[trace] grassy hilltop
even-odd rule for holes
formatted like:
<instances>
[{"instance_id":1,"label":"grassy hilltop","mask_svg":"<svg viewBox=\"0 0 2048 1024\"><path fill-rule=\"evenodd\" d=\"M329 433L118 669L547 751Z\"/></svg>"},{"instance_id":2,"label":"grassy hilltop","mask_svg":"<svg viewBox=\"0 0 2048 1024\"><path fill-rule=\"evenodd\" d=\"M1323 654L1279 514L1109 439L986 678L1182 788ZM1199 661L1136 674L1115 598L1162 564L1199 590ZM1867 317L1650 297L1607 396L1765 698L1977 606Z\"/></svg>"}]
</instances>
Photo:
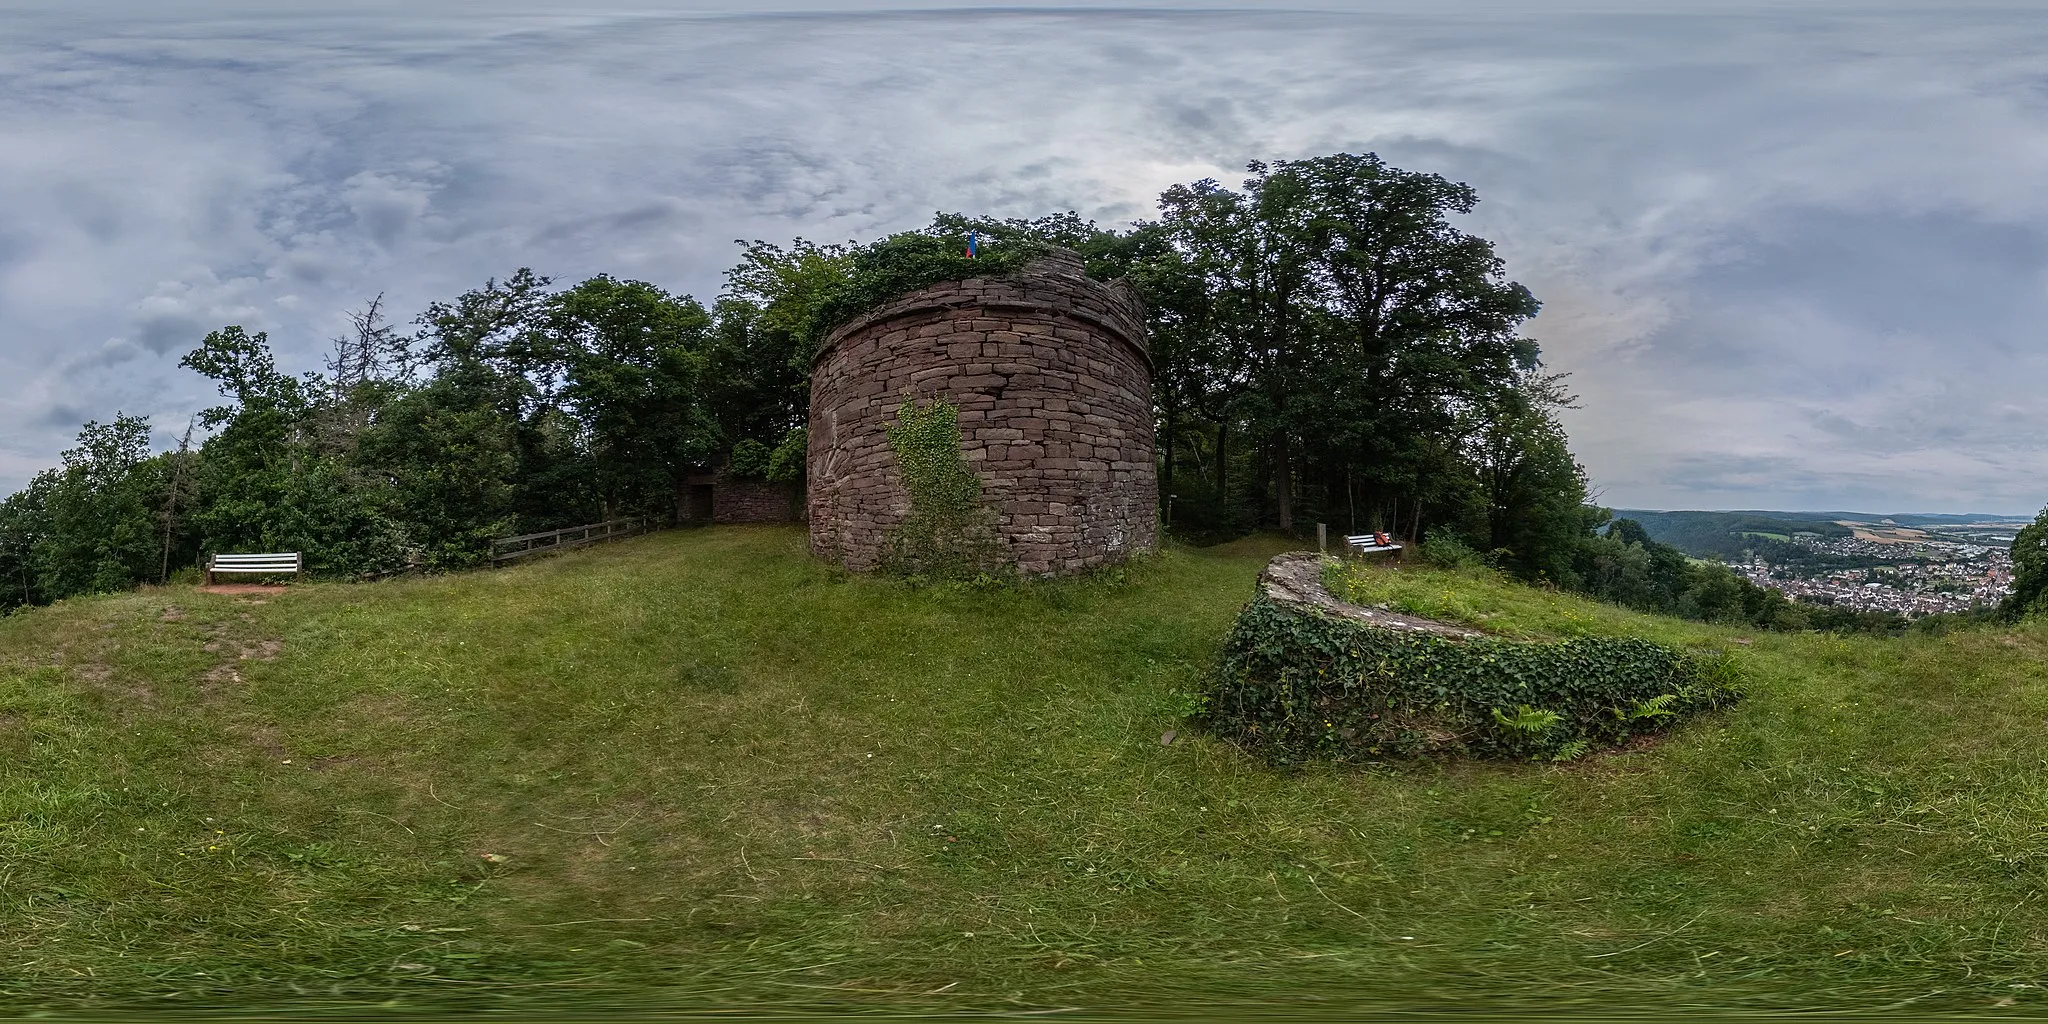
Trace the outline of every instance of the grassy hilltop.
<instances>
[{"instance_id":1,"label":"grassy hilltop","mask_svg":"<svg viewBox=\"0 0 2048 1024\"><path fill-rule=\"evenodd\" d=\"M1570 763L1275 772L1181 723L1219 641L1274 543L1171 552L1089 581L981 593L846 576L808 560L799 531L759 527L656 535L502 571L365 585L310 585L258 600L171 587L69 602L0 620L0 991L6 1005L301 1007L328 1005L701 1006L1191 1010L1238 1002L1305 1008L1395 1006L2032 1006L2047 982L2048 625L1891 639L1744 633L1640 616L1479 576L1408 571L1355 581L1364 595L1516 635L1625 631L1679 644L1739 639L1749 699L1651 746Z\"/></svg>"}]
</instances>

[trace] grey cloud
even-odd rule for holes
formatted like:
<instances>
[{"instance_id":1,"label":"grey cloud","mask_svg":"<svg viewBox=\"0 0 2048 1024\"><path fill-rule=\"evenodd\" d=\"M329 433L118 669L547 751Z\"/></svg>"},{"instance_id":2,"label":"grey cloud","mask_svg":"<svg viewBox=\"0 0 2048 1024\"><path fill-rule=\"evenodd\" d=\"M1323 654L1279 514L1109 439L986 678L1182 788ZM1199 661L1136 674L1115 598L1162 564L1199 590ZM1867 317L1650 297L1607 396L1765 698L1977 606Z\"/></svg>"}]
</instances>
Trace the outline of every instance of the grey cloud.
<instances>
[{"instance_id":1,"label":"grey cloud","mask_svg":"<svg viewBox=\"0 0 2048 1024\"><path fill-rule=\"evenodd\" d=\"M160 315L146 318L139 324L136 334L136 343L154 354L163 355L188 351L200 341L210 328L197 319L178 315Z\"/></svg>"},{"instance_id":2,"label":"grey cloud","mask_svg":"<svg viewBox=\"0 0 2048 1024\"><path fill-rule=\"evenodd\" d=\"M1667 451L1676 461L1658 486L1676 503L1701 492L1781 487L1798 494L1852 493L1882 492L1871 480L1933 481L1979 494L2000 494L2009 510L2048 499L2027 494L2039 486L2039 444L2028 439L2048 437L2048 409L2036 401L2048 370L2033 339L2048 310L2048 291L2031 285L2048 265L2048 242L2031 226L1987 223L1973 216L1876 212L1854 217L1826 210L1778 209L1762 219L1736 258L1693 276L1691 287L1703 300L1628 355L1622 366L1596 365L1587 373L1609 392L1608 404L1652 406L1660 392L1681 392L1698 419L1628 444ZM1703 446L1748 450L1746 477L1699 473ZM1597 428L1582 440L1591 453L1618 441Z\"/></svg>"},{"instance_id":3,"label":"grey cloud","mask_svg":"<svg viewBox=\"0 0 2048 1024\"><path fill-rule=\"evenodd\" d=\"M2048 310L2048 99L2038 65L2048 30L2019 7L1973 13L1884 3L1848 16L1815 4L1774 4L1732 14L1683 3L1581 5L1575 15L1550 4L1308 3L1250 13L1217 2L1143 11L1024 2L997 10L911 2L883 12L801 1L774 17L715 2L629 3L603 15L540 0L512 0L483 20L458 5L426 2L274 9L224 4L25 9L0 47L0 133L25 144L0 150L0 374L15 384L0 394L0 490L16 484L69 437L39 411L144 408L168 423L211 401L207 387L168 358L225 322L270 331L287 365L309 369L345 310L382 291L399 316L524 264L565 281L602 271L714 294L736 237L846 239L917 225L939 208L1027 217L1070 208L1109 223L1148 215L1162 186L1206 176L1235 182L1245 161L1374 148L1393 162L1473 182L1484 200L1468 226L1498 241L1511 271L1546 302L1531 332L1584 398L1567 422L1595 481L1616 504L2034 505L2048 473L2047 373L2033 327Z\"/></svg>"},{"instance_id":4,"label":"grey cloud","mask_svg":"<svg viewBox=\"0 0 2048 1024\"><path fill-rule=\"evenodd\" d=\"M64 364L58 376L69 376L83 372L112 367L141 357L146 353L142 347L125 339L110 339L96 348L78 354Z\"/></svg>"},{"instance_id":5,"label":"grey cloud","mask_svg":"<svg viewBox=\"0 0 2048 1024\"><path fill-rule=\"evenodd\" d=\"M1845 443L1855 443L1863 441L1871 436L1875 429L1871 424L1857 422L1827 409L1805 411L1806 418L1817 429Z\"/></svg>"},{"instance_id":6,"label":"grey cloud","mask_svg":"<svg viewBox=\"0 0 2048 1024\"><path fill-rule=\"evenodd\" d=\"M1699 276L1701 287L1742 294L1791 297L1836 311L1840 318L1866 333L1939 332L1969 349L1988 344L2012 353L2010 331L2030 331L2048 312L2048 291L2039 286L2048 267L2048 225L1991 222L1971 213L1853 214L1811 208L1778 211L1761 225L1760 238L1743 257ZM1958 324L1971 324L1974 331L1953 332Z\"/></svg>"},{"instance_id":7,"label":"grey cloud","mask_svg":"<svg viewBox=\"0 0 2048 1024\"><path fill-rule=\"evenodd\" d=\"M55 428L62 431L75 433L85 422L94 418L94 412L72 405L57 403L49 406L36 415L32 420L38 427Z\"/></svg>"},{"instance_id":8,"label":"grey cloud","mask_svg":"<svg viewBox=\"0 0 2048 1024\"><path fill-rule=\"evenodd\" d=\"M675 226L677 222L693 219L685 206L678 201L672 200L640 203L630 208L610 213L601 217L601 223L608 229L630 231L647 228Z\"/></svg>"},{"instance_id":9,"label":"grey cloud","mask_svg":"<svg viewBox=\"0 0 2048 1024\"><path fill-rule=\"evenodd\" d=\"M416 228L428 217L436 186L429 177L364 171L350 177L343 184L344 201L361 227L379 247L391 249L405 233Z\"/></svg>"}]
</instances>

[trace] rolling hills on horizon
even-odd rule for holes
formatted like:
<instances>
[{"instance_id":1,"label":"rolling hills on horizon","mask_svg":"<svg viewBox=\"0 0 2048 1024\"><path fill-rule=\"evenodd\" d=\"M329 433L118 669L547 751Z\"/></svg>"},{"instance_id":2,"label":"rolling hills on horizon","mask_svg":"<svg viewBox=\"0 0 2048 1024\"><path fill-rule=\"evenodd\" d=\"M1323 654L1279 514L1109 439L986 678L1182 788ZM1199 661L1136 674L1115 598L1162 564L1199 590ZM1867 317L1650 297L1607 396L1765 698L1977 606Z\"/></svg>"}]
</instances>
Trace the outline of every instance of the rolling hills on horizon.
<instances>
[{"instance_id":1,"label":"rolling hills on horizon","mask_svg":"<svg viewBox=\"0 0 2048 1024\"><path fill-rule=\"evenodd\" d=\"M1651 538L1697 557L1729 558L1751 550L1760 540L1789 541L1804 533L1823 541L1843 540L1851 537L1898 536L1905 539L2000 546L2010 544L2017 529L2032 518L1989 514L1906 514L1880 515L1850 512L1716 511L1668 511L1614 509L1614 518L1635 520Z\"/></svg>"},{"instance_id":2,"label":"rolling hills on horizon","mask_svg":"<svg viewBox=\"0 0 2048 1024\"><path fill-rule=\"evenodd\" d=\"M1849 511L1794 511L1747 509L1733 510L1665 510L1612 508L1615 518L1636 518L1640 516L1707 515L1763 517L1796 522L1832 522L1845 521L1875 523L1888 521L1904 526L1997 523L2025 524L2032 521L2034 515L1991 513L1897 513L1883 514Z\"/></svg>"}]
</instances>

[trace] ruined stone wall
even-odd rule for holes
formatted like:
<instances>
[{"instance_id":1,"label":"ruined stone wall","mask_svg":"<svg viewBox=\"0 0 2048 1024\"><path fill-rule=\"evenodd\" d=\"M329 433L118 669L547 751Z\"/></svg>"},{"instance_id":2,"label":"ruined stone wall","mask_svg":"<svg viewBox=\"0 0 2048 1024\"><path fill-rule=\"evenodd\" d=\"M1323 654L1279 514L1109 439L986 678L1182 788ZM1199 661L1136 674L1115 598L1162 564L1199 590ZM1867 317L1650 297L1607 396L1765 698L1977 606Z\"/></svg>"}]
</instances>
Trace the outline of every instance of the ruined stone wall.
<instances>
[{"instance_id":1,"label":"ruined stone wall","mask_svg":"<svg viewBox=\"0 0 2048 1024\"><path fill-rule=\"evenodd\" d=\"M726 524L757 523L787 523L801 521L803 514L803 504L797 489L793 484L771 482L761 479L735 476L721 468L714 473L702 474L688 478L678 492L679 516L684 522ZM692 490L707 486L711 491L707 510L692 492Z\"/></svg>"},{"instance_id":2,"label":"ruined stone wall","mask_svg":"<svg viewBox=\"0 0 2048 1024\"><path fill-rule=\"evenodd\" d=\"M1068 574L1155 547L1157 509L1150 361L1139 302L1126 286L1090 280L1074 254L1058 252L1036 260L1014 276L948 282L904 296L831 332L813 367L808 453L808 515L814 554L859 570L880 564L890 530L902 522L910 506L886 431L903 401L942 398L958 406L964 457L979 476L1006 558L1026 575Z\"/></svg>"},{"instance_id":3,"label":"ruined stone wall","mask_svg":"<svg viewBox=\"0 0 2048 1024\"><path fill-rule=\"evenodd\" d=\"M797 490L793 485L722 474L713 491L713 522L718 524L739 523L789 523L801 520L802 510Z\"/></svg>"}]
</instances>

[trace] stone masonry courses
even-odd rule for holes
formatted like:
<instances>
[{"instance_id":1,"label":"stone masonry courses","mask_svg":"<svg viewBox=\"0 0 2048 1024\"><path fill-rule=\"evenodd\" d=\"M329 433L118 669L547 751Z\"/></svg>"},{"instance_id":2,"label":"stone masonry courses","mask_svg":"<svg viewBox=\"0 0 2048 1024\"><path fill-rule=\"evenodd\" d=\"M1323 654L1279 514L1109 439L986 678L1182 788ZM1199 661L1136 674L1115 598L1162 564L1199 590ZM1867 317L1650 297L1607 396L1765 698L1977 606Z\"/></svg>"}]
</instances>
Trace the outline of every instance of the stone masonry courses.
<instances>
[{"instance_id":1,"label":"stone masonry courses","mask_svg":"<svg viewBox=\"0 0 2048 1024\"><path fill-rule=\"evenodd\" d=\"M898 298L833 330L821 347L813 371L808 442L808 515L813 553L859 571L878 566L891 529L903 522L910 503L885 432L903 402L943 399L958 406L964 458L981 479L984 504L993 512L1004 556L1025 576L1067 574L1114 562L1156 546L1156 493L1150 361L1140 303L1127 285L1088 279L1077 255L1055 250L1012 275L945 282Z\"/></svg>"}]
</instances>

